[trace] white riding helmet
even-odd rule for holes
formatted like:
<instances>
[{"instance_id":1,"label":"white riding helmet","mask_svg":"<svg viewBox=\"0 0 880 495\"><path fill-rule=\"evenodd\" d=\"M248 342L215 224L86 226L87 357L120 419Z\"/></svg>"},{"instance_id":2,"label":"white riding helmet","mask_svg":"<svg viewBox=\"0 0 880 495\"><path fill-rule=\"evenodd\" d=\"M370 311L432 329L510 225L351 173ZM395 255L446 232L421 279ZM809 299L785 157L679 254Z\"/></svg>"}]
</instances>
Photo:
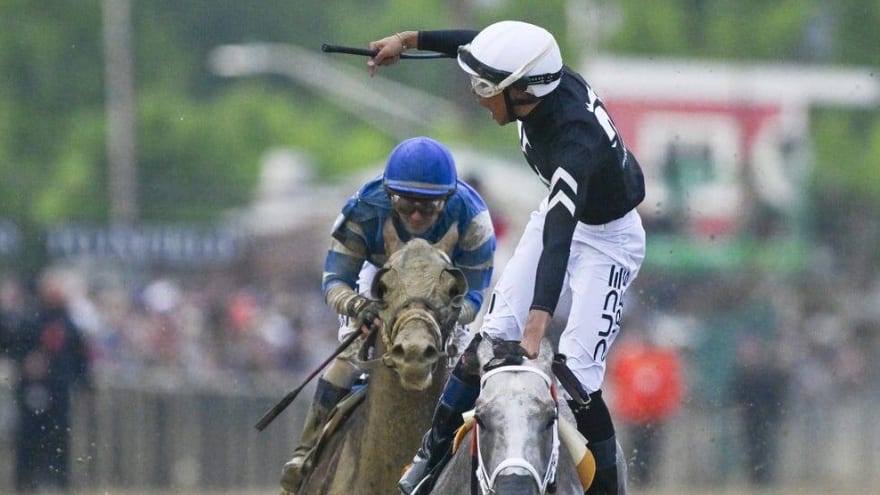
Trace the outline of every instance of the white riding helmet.
<instances>
[{"instance_id":1,"label":"white riding helmet","mask_svg":"<svg viewBox=\"0 0 880 495\"><path fill-rule=\"evenodd\" d=\"M502 21L490 25L479 32L470 44L459 47L458 54L458 62L462 69L470 75L473 88L476 94L483 97L490 97L502 92L507 87L517 87L537 97L545 96L558 86L563 66L559 47L553 35L539 26L519 21Z\"/></svg>"}]
</instances>

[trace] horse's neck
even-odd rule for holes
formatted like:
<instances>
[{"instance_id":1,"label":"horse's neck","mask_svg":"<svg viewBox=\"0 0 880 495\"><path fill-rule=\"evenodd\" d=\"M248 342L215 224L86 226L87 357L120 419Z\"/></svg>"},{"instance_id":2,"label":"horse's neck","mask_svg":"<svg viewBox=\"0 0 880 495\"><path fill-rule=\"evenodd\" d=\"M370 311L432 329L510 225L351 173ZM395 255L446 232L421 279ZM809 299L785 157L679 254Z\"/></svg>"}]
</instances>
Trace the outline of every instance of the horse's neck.
<instances>
[{"instance_id":1,"label":"horse's neck","mask_svg":"<svg viewBox=\"0 0 880 495\"><path fill-rule=\"evenodd\" d=\"M441 374L435 375L431 386L424 391L405 390L400 386L397 376L388 368L380 367L371 373L369 389L366 400L367 423L366 436L368 441L384 442L392 440L400 445L407 444L410 437L420 440L422 435L430 425L430 421L436 402L445 383L445 375Z\"/></svg>"},{"instance_id":2,"label":"horse's neck","mask_svg":"<svg viewBox=\"0 0 880 495\"><path fill-rule=\"evenodd\" d=\"M445 381L445 375L435 375L431 387L424 391L407 391L401 387L395 374L383 366L371 372L367 396L363 405L362 439L357 440L360 449L366 449L371 455L361 455L356 471L357 482L359 486L372 493L393 493L403 467L410 462L421 442L422 435L430 427L432 413Z\"/></svg>"}]
</instances>

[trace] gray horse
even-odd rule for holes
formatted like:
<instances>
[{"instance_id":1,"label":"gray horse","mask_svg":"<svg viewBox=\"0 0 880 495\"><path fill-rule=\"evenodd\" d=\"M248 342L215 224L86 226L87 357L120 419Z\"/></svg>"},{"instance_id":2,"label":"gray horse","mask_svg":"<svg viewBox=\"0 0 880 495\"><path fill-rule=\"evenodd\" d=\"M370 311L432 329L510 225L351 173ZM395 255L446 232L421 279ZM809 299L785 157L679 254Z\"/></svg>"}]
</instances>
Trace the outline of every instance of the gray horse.
<instances>
[{"instance_id":1,"label":"gray horse","mask_svg":"<svg viewBox=\"0 0 880 495\"><path fill-rule=\"evenodd\" d=\"M373 294L387 303L380 315L385 322L376 339L369 381L363 400L330 437L322 440L312 468L296 494L380 494L395 493L401 469L409 460L418 447L423 433L429 427L433 408L444 384L446 372L442 341L448 336L457 314L454 310L467 290L467 283L462 273L452 265L442 245L433 246L418 238L405 244L393 254L374 279Z\"/></svg>"},{"instance_id":2,"label":"gray horse","mask_svg":"<svg viewBox=\"0 0 880 495\"><path fill-rule=\"evenodd\" d=\"M555 495L583 495L585 485L592 481L595 465L585 446L585 442L574 427L575 420L565 400L557 399L551 367L553 350L546 338L541 344L539 357L517 366L503 366L486 371L481 378L481 392L474 411L475 427L463 437L457 450L435 484L431 494L446 494L543 495L555 488ZM488 363L494 356L491 342L486 338L477 349L481 365ZM625 464L618 446L619 466Z\"/></svg>"}]
</instances>

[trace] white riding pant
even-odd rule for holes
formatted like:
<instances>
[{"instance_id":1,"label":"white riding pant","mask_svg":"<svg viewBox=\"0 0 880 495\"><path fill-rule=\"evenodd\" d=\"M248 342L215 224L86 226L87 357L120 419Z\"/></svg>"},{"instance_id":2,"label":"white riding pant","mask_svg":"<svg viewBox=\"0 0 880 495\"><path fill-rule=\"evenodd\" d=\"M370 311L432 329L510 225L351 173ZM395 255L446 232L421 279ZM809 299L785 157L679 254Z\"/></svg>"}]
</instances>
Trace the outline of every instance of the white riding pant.
<instances>
[{"instance_id":1,"label":"white riding pant","mask_svg":"<svg viewBox=\"0 0 880 495\"><path fill-rule=\"evenodd\" d=\"M365 262L362 267L358 277L357 288L358 292L365 297L373 299L371 288L374 279L379 270L375 265ZM471 336L467 327L457 322L452 333L447 341L447 351L453 346L457 353L461 353L470 341ZM338 331L338 338L341 343L353 332L357 330L351 325L349 316L343 315L339 315L340 327ZM453 355L448 358L452 359Z\"/></svg>"},{"instance_id":2,"label":"white riding pant","mask_svg":"<svg viewBox=\"0 0 880 495\"><path fill-rule=\"evenodd\" d=\"M638 212L634 209L620 218L602 225L590 225L580 222L574 231L562 294L571 296L571 306L565 327L560 337L558 351L567 356L567 364L586 390L591 393L601 388L604 379L607 352L617 337L625 293L637 275L645 256L645 232ZM533 212L513 255L505 267L494 289L481 330L493 337L508 340L521 340L528 312L533 299L537 265L543 249L543 231L548 202L546 197L537 210Z\"/></svg>"}]
</instances>

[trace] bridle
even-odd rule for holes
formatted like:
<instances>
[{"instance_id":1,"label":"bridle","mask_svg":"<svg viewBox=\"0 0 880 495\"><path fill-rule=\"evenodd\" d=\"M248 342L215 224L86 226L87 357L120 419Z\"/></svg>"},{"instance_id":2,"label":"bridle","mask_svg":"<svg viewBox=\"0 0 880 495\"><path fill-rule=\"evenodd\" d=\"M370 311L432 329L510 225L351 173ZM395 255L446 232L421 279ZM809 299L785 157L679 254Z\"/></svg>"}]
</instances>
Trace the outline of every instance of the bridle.
<instances>
[{"instance_id":1,"label":"bridle","mask_svg":"<svg viewBox=\"0 0 880 495\"><path fill-rule=\"evenodd\" d=\"M432 334L436 342L440 343L440 349L445 348L445 340L437 318L437 313L429 302L423 298L414 298L407 303L402 309L398 311L390 325L390 332L381 331L384 347L386 351L381 358L383 363L390 368L394 367L391 358L391 351L394 342L401 329L411 322L420 321L425 324Z\"/></svg>"},{"instance_id":2,"label":"bridle","mask_svg":"<svg viewBox=\"0 0 880 495\"><path fill-rule=\"evenodd\" d=\"M519 365L509 365L495 368L485 373L481 379L481 391L487 379L496 374L504 372L516 372L520 371L533 373L539 375L547 385L556 409L556 413L552 428L552 441L551 452L546 471L542 477L536 468L528 461L522 457L505 458L490 474L487 470L480 447L478 430L479 423L475 422L473 428L471 450L473 473L471 484L471 495L482 495L495 494L494 485L499 474L506 469L517 467L524 469L528 472L539 488L539 494L551 493L555 492L555 483L559 452L558 403L554 382L546 373L534 367Z\"/></svg>"}]
</instances>

